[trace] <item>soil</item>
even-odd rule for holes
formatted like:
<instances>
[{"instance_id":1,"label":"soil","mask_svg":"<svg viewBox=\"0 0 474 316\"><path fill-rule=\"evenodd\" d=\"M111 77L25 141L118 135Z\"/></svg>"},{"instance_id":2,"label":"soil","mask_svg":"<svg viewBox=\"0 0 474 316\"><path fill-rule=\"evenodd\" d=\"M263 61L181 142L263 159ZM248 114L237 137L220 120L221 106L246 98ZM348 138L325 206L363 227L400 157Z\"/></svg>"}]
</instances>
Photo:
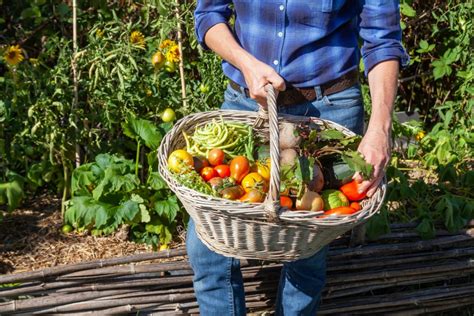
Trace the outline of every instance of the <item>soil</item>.
<instances>
[{"instance_id":1,"label":"soil","mask_svg":"<svg viewBox=\"0 0 474 316\"><path fill-rule=\"evenodd\" d=\"M10 213L4 212L4 218L0 222L0 274L13 273L36 270L60 265L69 264L98 259L112 258L153 251L152 247L148 245L135 243L128 240L127 230L122 230L110 236L104 237L97 237L84 233L79 234L74 232L65 235L61 230L62 226L60 199L49 196L41 196L25 202L24 206ZM183 241L171 244L171 248L178 247Z\"/></svg>"}]
</instances>

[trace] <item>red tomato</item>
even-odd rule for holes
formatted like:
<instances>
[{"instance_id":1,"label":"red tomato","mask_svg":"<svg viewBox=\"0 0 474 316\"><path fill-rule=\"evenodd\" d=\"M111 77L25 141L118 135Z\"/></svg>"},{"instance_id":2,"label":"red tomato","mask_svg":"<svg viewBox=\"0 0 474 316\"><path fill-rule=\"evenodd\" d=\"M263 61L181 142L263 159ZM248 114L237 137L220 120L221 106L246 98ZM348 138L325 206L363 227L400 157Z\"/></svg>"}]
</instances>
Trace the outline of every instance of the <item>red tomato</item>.
<instances>
[{"instance_id":1,"label":"red tomato","mask_svg":"<svg viewBox=\"0 0 474 316\"><path fill-rule=\"evenodd\" d=\"M225 165L223 164L221 165L215 166L214 168L218 174L220 176L218 177L224 178L229 177L231 173L230 174L230 169L229 165Z\"/></svg>"},{"instance_id":2,"label":"red tomato","mask_svg":"<svg viewBox=\"0 0 474 316\"><path fill-rule=\"evenodd\" d=\"M250 166L249 162L247 158L243 156L237 156L231 161L230 166L231 177L235 179L238 183L240 183L244 177L248 174L250 170Z\"/></svg>"},{"instance_id":3,"label":"red tomato","mask_svg":"<svg viewBox=\"0 0 474 316\"><path fill-rule=\"evenodd\" d=\"M217 172L211 167L204 167L201 171L200 175L206 182L213 178L218 176Z\"/></svg>"},{"instance_id":4,"label":"red tomato","mask_svg":"<svg viewBox=\"0 0 474 316\"><path fill-rule=\"evenodd\" d=\"M222 165L225 159L225 154L223 150L216 148L209 151L208 155L208 159L209 163L213 166Z\"/></svg>"},{"instance_id":5,"label":"red tomato","mask_svg":"<svg viewBox=\"0 0 474 316\"><path fill-rule=\"evenodd\" d=\"M351 204L350 202L350 207L356 210L356 211L360 211L362 209L361 205L357 202L352 202Z\"/></svg>"},{"instance_id":6,"label":"red tomato","mask_svg":"<svg viewBox=\"0 0 474 316\"><path fill-rule=\"evenodd\" d=\"M325 212L324 213L325 216L330 215L349 215L354 213L357 212L356 210L350 207L344 206L340 206L342 207L337 207L332 209Z\"/></svg>"},{"instance_id":7,"label":"red tomato","mask_svg":"<svg viewBox=\"0 0 474 316\"><path fill-rule=\"evenodd\" d=\"M356 201L360 201L366 197L366 192L359 193L358 190L359 183L354 180L340 187L340 191L342 191L347 198L352 202Z\"/></svg>"},{"instance_id":8,"label":"red tomato","mask_svg":"<svg viewBox=\"0 0 474 316\"><path fill-rule=\"evenodd\" d=\"M285 207L291 210L293 206L293 202L291 198L287 196L280 196L280 205L283 207Z\"/></svg>"}]
</instances>

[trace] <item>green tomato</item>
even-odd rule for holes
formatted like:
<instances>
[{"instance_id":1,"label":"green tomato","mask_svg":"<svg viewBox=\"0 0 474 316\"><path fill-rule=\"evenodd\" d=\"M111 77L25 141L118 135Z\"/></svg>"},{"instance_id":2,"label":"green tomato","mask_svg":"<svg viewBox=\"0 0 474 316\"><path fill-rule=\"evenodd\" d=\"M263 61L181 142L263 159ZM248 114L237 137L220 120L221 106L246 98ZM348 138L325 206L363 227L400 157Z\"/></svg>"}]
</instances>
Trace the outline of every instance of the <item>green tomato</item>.
<instances>
[{"instance_id":1,"label":"green tomato","mask_svg":"<svg viewBox=\"0 0 474 316\"><path fill-rule=\"evenodd\" d=\"M170 61L166 61L164 65L165 71L169 73L175 73L176 71L176 64L174 62Z\"/></svg>"},{"instance_id":2,"label":"green tomato","mask_svg":"<svg viewBox=\"0 0 474 316\"><path fill-rule=\"evenodd\" d=\"M209 86L204 84L201 84L199 87L201 93L206 94L208 94L210 90Z\"/></svg>"},{"instance_id":3,"label":"green tomato","mask_svg":"<svg viewBox=\"0 0 474 316\"><path fill-rule=\"evenodd\" d=\"M166 108L164 112L162 113L161 118L164 122L170 122L176 119L176 115L174 110L170 108Z\"/></svg>"},{"instance_id":4,"label":"green tomato","mask_svg":"<svg viewBox=\"0 0 474 316\"><path fill-rule=\"evenodd\" d=\"M63 225L61 229L62 233L67 234L73 231L74 230L72 226L68 224L64 224L66 225Z\"/></svg>"}]
</instances>

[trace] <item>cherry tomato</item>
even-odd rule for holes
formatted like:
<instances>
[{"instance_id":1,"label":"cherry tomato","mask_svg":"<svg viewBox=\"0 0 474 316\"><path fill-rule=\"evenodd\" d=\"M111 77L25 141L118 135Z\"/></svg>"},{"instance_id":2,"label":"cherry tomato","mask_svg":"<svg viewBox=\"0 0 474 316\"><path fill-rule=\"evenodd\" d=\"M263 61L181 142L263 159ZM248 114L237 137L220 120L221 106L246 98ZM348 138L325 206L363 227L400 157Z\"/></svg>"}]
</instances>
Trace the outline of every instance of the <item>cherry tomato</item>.
<instances>
[{"instance_id":1,"label":"cherry tomato","mask_svg":"<svg viewBox=\"0 0 474 316\"><path fill-rule=\"evenodd\" d=\"M223 150L221 149L216 148L209 151L208 156L209 163L213 166L222 165L225 159L225 154Z\"/></svg>"},{"instance_id":2,"label":"cherry tomato","mask_svg":"<svg viewBox=\"0 0 474 316\"><path fill-rule=\"evenodd\" d=\"M229 165L221 164L223 165L218 165L214 167L214 168L218 174L220 178L226 178L230 176L230 169Z\"/></svg>"},{"instance_id":3,"label":"cherry tomato","mask_svg":"<svg viewBox=\"0 0 474 316\"><path fill-rule=\"evenodd\" d=\"M176 71L176 64L174 62L170 61L166 61L164 64L164 65L166 72L171 73L177 72Z\"/></svg>"},{"instance_id":4,"label":"cherry tomato","mask_svg":"<svg viewBox=\"0 0 474 316\"><path fill-rule=\"evenodd\" d=\"M172 172L179 173L183 173L189 171L189 169L193 167L194 165L194 161L192 155L187 152L186 150L180 149L176 150L171 153L168 159L168 167Z\"/></svg>"},{"instance_id":5,"label":"cherry tomato","mask_svg":"<svg viewBox=\"0 0 474 316\"><path fill-rule=\"evenodd\" d=\"M264 163L257 161L255 165L252 166L251 170L252 172L256 172L262 176L266 181L269 181L270 179L270 167L269 163Z\"/></svg>"},{"instance_id":6,"label":"cherry tomato","mask_svg":"<svg viewBox=\"0 0 474 316\"><path fill-rule=\"evenodd\" d=\"M350 202L350 207L356 210L356 211L360 211L362 208L360 204L361 203L356 202L352 202L351 204Z\"/></svg>"},{"instance_id":7,"label":"cherry tomato","mask_svg":"<svg viewBox=\"0 0 474 316\"><path fill-rule=\"evenodd\" d=\"M340 187L340 191L342 191L347 198L352 202L356 201L360 201L366 197L366 192L359 193L358 191L359 183L355 180L352 181Z\"/></svg>"},{"instance_id":8,"label":"cherry tomato","mask_svg":"<svg viewBox=\"0 0 474 316\"><path fill-rule=\"evenodd\" d=\"M161 118L163 121L164 122L170 122L176 119L176 115L174 110L170 108L166 108L164 112L162 113Z\"/></svg>"},{"instance_id":9,"label":"cherry tomato","mask_svg":"<svg viewBox=\"0 0 474 316\"><path fill-rule=\"evenodd\" d=\"M245 191L248 192L254 189L260 190L264 192L268 190L266 182L263 177L259 174L255 172L253 172L248 174L242 179L241 184Z\"/></svg>"},{"instance_id":10,"label":"cherry tomato","mask_svg":"<svg viewBox=\"0 0 474 316\"><path fill-rule=\"evenodd\" d=\"M211 167L205 167L201 170L200 174L201 176L206 182L212 179L213 178L218 176L217 172Z\"/></svg>"},{"instance_id":11,"label":"cherry tomato","mask_svg":"<svg viewBox=\"0 0 474 316\"><path fill-rule=\"evenodd\" d=\"M287 196L280 196L280 205L289 209L292 209L293 205L293 202L291 198Z\"/></svg>"},{"instance_id":12,"label":"cherry tomato","mask_svg":"<svg viewBox=\"0 0 474 316\"><path fill-rule=\"evenodd\" d=\"M156 70L158 70L162 68L165 62L165 56L159 51L158 51L152 56L151 60L152 64Z\"/></svg>"},{"instance_id":13,"label":"cherry tomato","mask_svg":"<svg viewBox=\"0 0 474 316\"><path fill-rule=\"evenodd\" d=\"M250 170L250 166L249 162L247 158L243 156L237 156L231 161L230 166L231 177L235 179L238 183L240 183L244 177L248 174Z\"/></svg>"},{"instance_id":14,"label":"cherry tomato","mask_svg":"<svg viewBox=\"0 0 474 316\"><path fill-rule=\"evenodd\" d=\"M253 189L243 195L239 200L239 201L243 202L256 203L260 203L264 201L266 196L266 194L257 189Z\"/></svg>"},{"instance_id":15,"label":"cherry tomato","mask_svg":"<svg viewBox=\"0 0 474 316\"><path fill-rule=\"evenodd\" d=\"M211 178L208 182L213 190L218 192L219 191L223 188L224 184L224 180L220 177L213 177L215 178Z\"/></svg>"}]
</instances>

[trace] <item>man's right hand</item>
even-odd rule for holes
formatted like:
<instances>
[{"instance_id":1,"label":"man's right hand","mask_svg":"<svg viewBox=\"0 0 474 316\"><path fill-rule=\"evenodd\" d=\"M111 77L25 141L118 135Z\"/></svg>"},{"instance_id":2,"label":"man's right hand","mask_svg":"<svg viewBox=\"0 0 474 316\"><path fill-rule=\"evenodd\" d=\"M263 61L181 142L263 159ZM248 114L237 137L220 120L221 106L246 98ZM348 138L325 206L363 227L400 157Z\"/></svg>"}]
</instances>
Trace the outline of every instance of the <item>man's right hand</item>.
<instances>
[{"instance_id":1,"label":"man's right hand","mask_svg":"<svg viewBox=\"0 0 474 316\"><path fill-rule=\"evenodd\" d=\"M273 68L257 59L239 45L225 23L218 23L209 29L205 36L205 42L207 46L217 53L221 57L239 69L244 76L249 92L250 97L255 100L261 105L266 107L267 103L266 100L267 93L264 88L269 82L278 91L282 91L286 89L285 83L283 79Z\"/></svg>"},{"instance_id":2,"label":"man's right hand","mask_svg":"<svg viewBox=\"0 0 474 316\"><path fill-rule=\"evenodd\" d=\"M247 86L249 90L249 94L251 98L256 100L259 104L265 107L267 106L267 91L265 90L265 86L270 83L276 91L284 91L286 88L285 82L281 76L270 66L256 59L252 61L242 65L241 70L244 76Z\"/></svg>"}]
</instances>

